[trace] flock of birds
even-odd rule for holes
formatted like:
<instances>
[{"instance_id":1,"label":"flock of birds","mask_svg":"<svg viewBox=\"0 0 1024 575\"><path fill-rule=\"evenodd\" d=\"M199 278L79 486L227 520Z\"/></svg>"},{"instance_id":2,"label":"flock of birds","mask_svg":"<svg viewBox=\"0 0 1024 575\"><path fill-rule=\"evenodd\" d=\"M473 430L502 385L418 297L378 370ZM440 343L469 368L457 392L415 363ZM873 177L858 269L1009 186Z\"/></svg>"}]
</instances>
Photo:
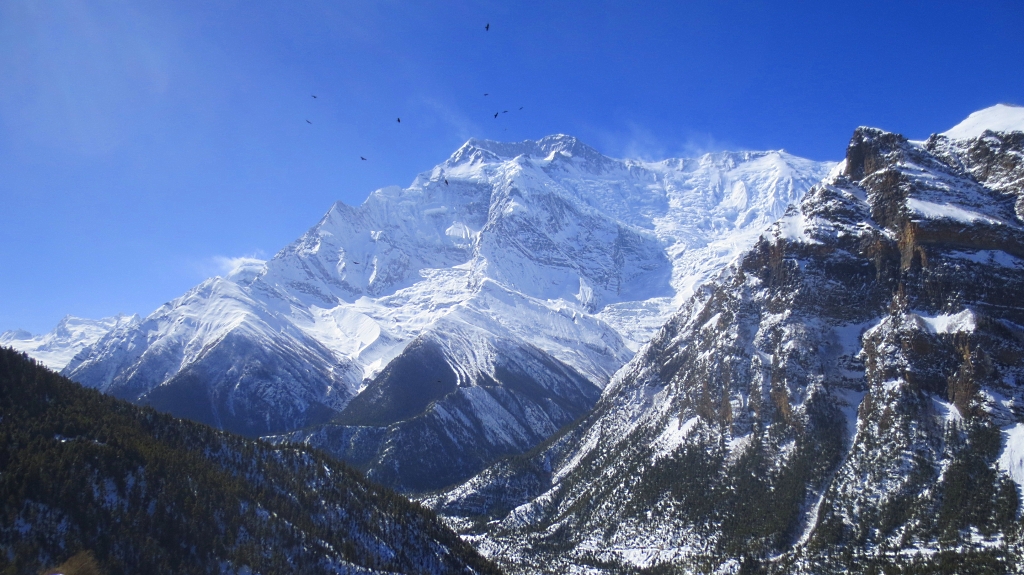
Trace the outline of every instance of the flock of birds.
<instances>
[{"instance_id":1,"label":"flock of birds","mask_svg":"<svg viewBox=\"0 0 1024 575\"><path fill-rule=\"evenodd\" d=\"M505 114L509 112L509 110L502 110L494 112L493 118L497 119L501 114ZM489 21L484 27L485 31L489 31L490 27ZM401 118L397 116L396 121L397 123L401 123ZM360 156L360 160L367 161L367 158L363 156ZM305 119L306 123L312 125L312 123L309 119ZM311 94L312 99L317 99L317 95ZM489 93L484 93L483 96L486 97L490 95ZM523 110L524 106L520 106L517 110ZM448 180L444 179L445 185L448 185Z\"/></svg>"}]
</instances>

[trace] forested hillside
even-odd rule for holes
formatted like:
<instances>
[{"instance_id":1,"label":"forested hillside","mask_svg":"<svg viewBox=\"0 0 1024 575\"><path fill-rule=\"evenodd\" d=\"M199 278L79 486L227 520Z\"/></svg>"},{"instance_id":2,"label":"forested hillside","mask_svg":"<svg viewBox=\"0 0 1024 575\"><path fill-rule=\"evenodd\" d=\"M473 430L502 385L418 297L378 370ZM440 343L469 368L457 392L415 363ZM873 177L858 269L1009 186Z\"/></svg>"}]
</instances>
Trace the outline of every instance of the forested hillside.
<instances>
[{"instance_id":1,"label":"forested hillside","mask_svg":"<svg viewBox=\"0 0 1024 575\"><path fill-rule=\"evenodd\" d=\"M315 450L296 446L270 446L128 404L67 380L11 349L0 349L0 574L35 574L83 551L92 551L101 569L108 574L165 573L498 573L496 568L438 522L431 512L384 488L369 483L355 471Z\"/></svg>"}]
</instances>

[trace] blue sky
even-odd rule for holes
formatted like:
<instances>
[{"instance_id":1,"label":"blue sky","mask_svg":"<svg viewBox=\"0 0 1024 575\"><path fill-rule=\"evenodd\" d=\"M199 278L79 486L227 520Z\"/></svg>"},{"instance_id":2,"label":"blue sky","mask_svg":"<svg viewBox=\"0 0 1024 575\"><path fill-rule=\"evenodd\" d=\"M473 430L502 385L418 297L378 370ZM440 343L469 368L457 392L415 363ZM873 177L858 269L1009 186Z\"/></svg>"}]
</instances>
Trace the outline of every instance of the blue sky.
<instances>
[{"instance_id":1,"label":"blue sky","mask_svg":"<svg viewBox=\"0 0 1024 575\"><path fill-rule=\"evenodd\" d=\"M571 133L608 155L658 159L724 149L782 149L814 159L840 159L854 127L868 124L920 138L953 126L973 111L1000 102L1024 104L1024 7L1019 0L996 2L716 2L402 1L67 1L5 0L0 9L0 328L47 332L65 314L96 318L120 312L147 314L240 256L270 257L314 224L335 200L357 205L376 187L409 184L415 175L441 162L469 137L516 140Z\"/></svg>"}]
</instances>

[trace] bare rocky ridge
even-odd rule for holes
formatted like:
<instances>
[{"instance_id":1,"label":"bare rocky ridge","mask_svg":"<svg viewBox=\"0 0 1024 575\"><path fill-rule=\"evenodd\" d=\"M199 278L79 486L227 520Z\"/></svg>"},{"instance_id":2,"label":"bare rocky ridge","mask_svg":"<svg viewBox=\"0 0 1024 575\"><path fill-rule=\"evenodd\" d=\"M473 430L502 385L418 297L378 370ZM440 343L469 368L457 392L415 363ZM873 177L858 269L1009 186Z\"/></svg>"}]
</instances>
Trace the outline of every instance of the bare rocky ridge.
<instances>
[{"instance_id":1,"label":"bare rocky ridge","mask_svg":"<svg viewBox=\"0 0 1024 575\"><path fill-rule=\"evenodd\" d=\"M701 288L613 380L591 414L529 454L498 463L464 484L428 500L484 552L517 573L622 572L657 567L668 571L826 573L867 572L878 566L910 572L1006 572L1020 561L1020 486L1024 481L1024 312L1024 221L1021 216L1024 133L985 133L964 140L937 135L922 143L868 127L855 132L843 163L768 230L754 246L713 281Z\"/></svg>"}]
</instances>

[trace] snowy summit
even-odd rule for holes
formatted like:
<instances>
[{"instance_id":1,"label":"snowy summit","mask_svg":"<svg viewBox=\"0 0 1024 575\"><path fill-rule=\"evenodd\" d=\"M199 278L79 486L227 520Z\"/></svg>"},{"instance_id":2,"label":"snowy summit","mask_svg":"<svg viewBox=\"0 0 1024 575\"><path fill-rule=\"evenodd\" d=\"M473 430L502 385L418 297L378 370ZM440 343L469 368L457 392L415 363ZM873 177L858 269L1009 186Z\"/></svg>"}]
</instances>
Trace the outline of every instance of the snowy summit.
<instances>
[{"instance_id":1,"label":"snowy summit","mask_svg":"<svg viewBox=\"0 0 1024 575\"><path fill-rule=\"evenodd\" d=\"M953 139L968 139L980 137L986 130L996 132L1012 132L1019 131L1024 132L1024 107L1005 104L998 104L970 114L966 119L941 135Z\"/></svg>"}]
</instances>

